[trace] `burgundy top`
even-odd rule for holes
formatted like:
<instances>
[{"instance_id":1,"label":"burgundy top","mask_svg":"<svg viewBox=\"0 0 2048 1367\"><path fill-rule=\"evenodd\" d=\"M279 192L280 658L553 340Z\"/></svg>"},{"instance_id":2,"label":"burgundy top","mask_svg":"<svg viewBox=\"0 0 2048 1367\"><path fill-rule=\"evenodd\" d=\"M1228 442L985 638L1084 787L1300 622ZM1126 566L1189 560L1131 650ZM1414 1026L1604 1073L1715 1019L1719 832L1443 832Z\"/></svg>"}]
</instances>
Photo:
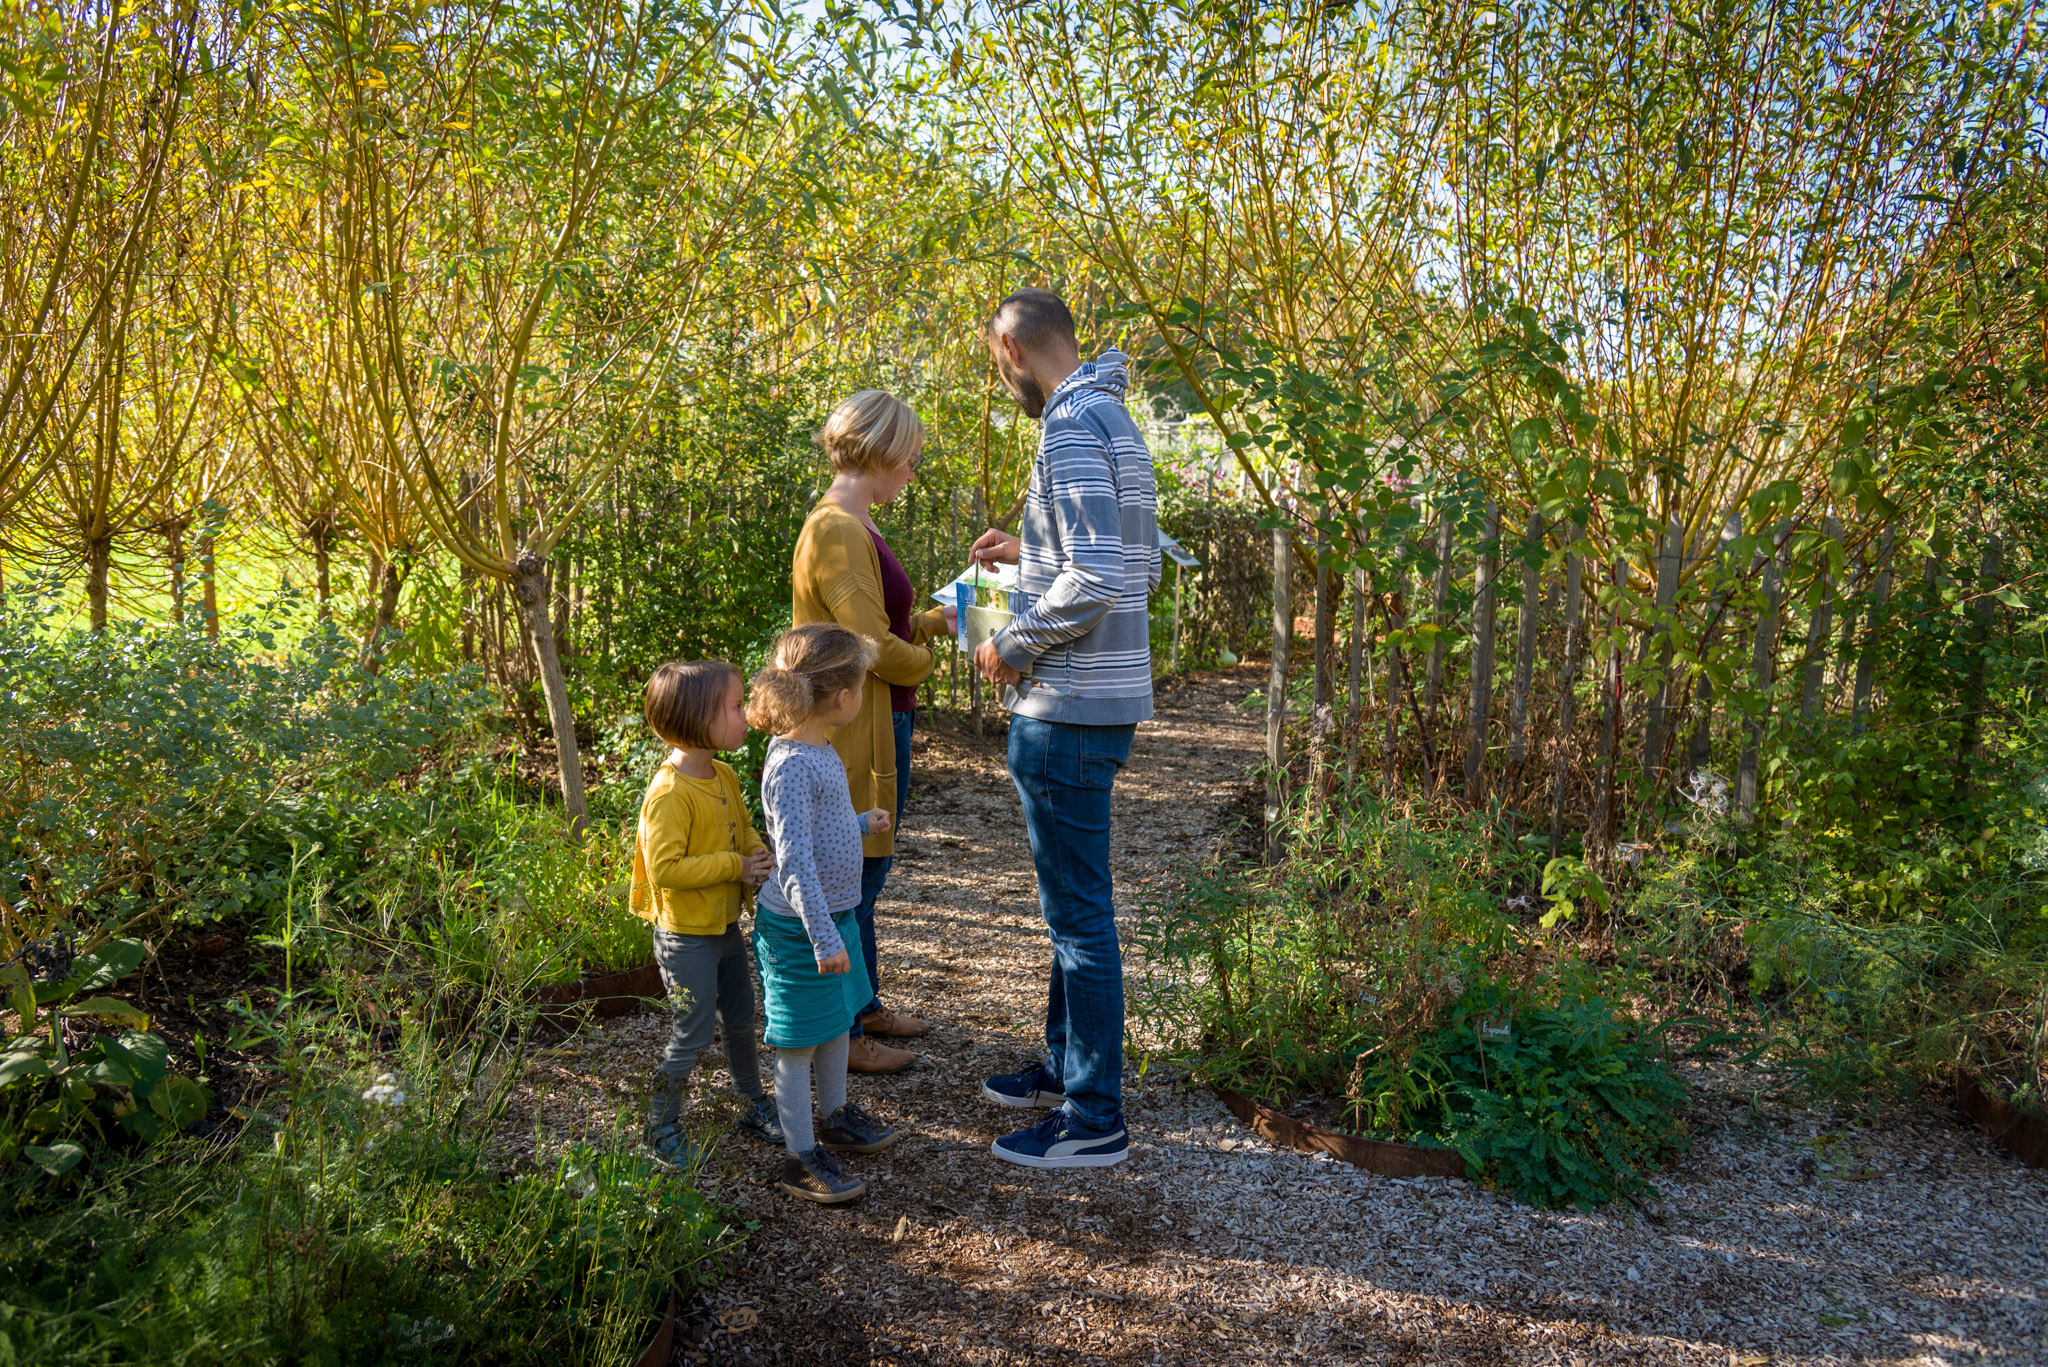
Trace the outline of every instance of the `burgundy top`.
<instances>
[{"instance_id":1,"label":"burgundy top","mask_svg":"<svg viewBox=\"0 0 2048 1367\"><path fill-rule=\"evenodd\" d=\"M885 610L892 634L907 642L912 639L911 618L914 601L914 589L905 571L880 534L871 530L880 563L880 577ZM915 686L901 686L891 684L891 706L893 712L912 712L918 706Z\"/></svg>"}]
</instances>

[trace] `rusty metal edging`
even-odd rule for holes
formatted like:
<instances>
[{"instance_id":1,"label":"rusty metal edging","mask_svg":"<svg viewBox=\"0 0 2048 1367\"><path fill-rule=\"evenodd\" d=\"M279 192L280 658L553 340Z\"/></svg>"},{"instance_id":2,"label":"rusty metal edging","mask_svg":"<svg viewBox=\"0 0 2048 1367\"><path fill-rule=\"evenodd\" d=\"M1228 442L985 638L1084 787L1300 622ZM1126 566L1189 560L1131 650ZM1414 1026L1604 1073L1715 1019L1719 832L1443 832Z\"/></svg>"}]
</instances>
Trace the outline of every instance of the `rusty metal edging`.
<instances>
[{"instance_id":1,"label":"rusty metal edging","mask_svg":"<svg viewBox=\"0 0 2048 1367\"><path fill-rule=\"evenodd\" d=\"M1989 1094L1972 1074L1965 1072L1958 1074L1955 1090L1955 1105L2025 1165L2037 1168L2048 1167L2048 1118L2016 1107Z\"/></svg>"},{"instance_id":2,"label":"rusty metal edging","mask_svg":"<svg viewBox=\"0 0 2048 1367\"><path fill-rule=\"evenodd\" d=\"M1293 1118L1233 1090L1219 1085L1212 1088L1228 1109L1256 1133L1270 1142L1305 1152L1321 1152L1362 1169L1390 1177L1429 1176L1463 1178L1467 1172L1462 1158L1455 1151L1374 1140L1329 1130Z\"/></svg>"}]
</instances>

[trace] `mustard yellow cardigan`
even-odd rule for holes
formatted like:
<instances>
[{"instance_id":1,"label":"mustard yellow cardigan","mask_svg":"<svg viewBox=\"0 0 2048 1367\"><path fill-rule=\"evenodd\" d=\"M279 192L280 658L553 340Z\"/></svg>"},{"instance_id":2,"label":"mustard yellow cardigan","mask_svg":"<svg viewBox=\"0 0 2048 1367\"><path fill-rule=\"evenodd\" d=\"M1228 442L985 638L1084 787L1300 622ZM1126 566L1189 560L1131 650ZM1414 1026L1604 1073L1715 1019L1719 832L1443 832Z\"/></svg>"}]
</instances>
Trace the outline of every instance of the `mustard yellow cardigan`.
<instances>
[{"instance_id":1,"label":"mustard yellow cardigan","mask_svg":"<svg viewBox=\"0 0 2048 1367\"><path fill-rule=\"evenodd\" d=\"M744 906L743 857L765 847L752 822L733 769L714 759L714 778L705 781L682 774L665 758L650 781L639 815L629 905L633 913L672 933L717 936L741 915Z\"/></svg>"},{"instance_id":2,"label":"mustard yellow cardigan","mask_svg":"<svg viewBox=\"0 0 2048 1367\"><path fill-rule=\"evenodd\" d=\"M845 766L856 812L881 807L892 814L892 831L864 838L863 853L871 858L893 854L893 822L896 812L896 768L889 686L915 686L934 669L934 653L924 642L946 634L944 610L936 607L911 617L912 639L907 643L890 632L881 583L879 556L866 525L830 499L821 501L803 524L794 553L792 617L795 626L822 621L836 622L877 643L880 652L865 685L861 714L830 737Z\"/></svg>"}]
</instances>

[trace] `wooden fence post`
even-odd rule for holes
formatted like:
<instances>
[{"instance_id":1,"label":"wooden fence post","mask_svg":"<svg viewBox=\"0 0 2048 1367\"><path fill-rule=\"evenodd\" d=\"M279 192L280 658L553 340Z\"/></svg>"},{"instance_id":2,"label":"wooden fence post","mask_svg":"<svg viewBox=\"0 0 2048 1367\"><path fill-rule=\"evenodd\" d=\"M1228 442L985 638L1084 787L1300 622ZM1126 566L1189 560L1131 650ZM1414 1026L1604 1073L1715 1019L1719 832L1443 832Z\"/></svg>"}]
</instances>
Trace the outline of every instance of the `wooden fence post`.
<instances>
[{"instance_id":1,"label":"wooden fence post","mask_svg":"<svg viewBox=\"0 0 2048 1367\"><path fill-rule=\"evenodd\" d=\"M1267 758L1268 770L1265 815L1264 852L1267 863L1278 862L1282 852L1280 821L1284 809L1286 752L1284 735L1287 706L1288 666L1293 624L1293 611L1291 591L1292 551L1290 530L1284 525L1273 528L1272 646L1267 703Z\"/></svg>"},{"instance_id":2,"label":"wooden fence post","mask_svg":"<svg viewBox=\"0 0 2048 1367\"><path fill-rule=\"evenodd\" d=\"M1365 711L1362 705L1362 691L1370 686L1364 659L1365 620L1367 615L1366 570L1361 564L1352 568L1349 578L1350 619L1348 645L1347 744L1346 777L1355 777L1364 734Z\"/></svg>"},{"instance_id":3,"label":"wooden fence post","mask_svg":"<svg viewBox=\"0 0 2048 1367\"><path fill-rule=\"evenodd\" d=\"M1973 652L1962 694L1964 728L1958 743L1955 762L1958 798L1967 799L1970 794L1982 729L1982 720L1987 700L1992 628L1997 604L1992 595L2002 571L2002 538L1994 531L1987 538L1982 552L1974 601L1970 610Z\"/></svg>"},{"instance_id":4,"label":"wooden fence post","mask_svg":"<svg viewBox=\"0 0 2048 1367\"><path fill-rule=\"evenodd\" d=\"M1623 646L1619 638L1620 606L1617 598L1610 612L1609 644L1602 686L1603 718L1594 815L1586 842L1588 854L1603 858L1612 841L1615 783L1620 722L1621 660ZM1618 552L1612 564L1611 582L1617 596L1624 585L1627 571L1626 557Z\"/></svg>"},{"instance_id":5,"label":"wooden fence post","mask_svg":"<svg viewBox=\"0 0 2048 1367\"><path fill-rule=\"evenodd\" d=\"M1495 579L1499 531L1498 508L1489 500L1486 506L1480 531L1481 543L1475 566L1474 636L1470 671L1469 742L1465 765L1465 789L1467 802L1478 803L1482 792L1495 651Z\"/></svg>"},{"instance_id":6,"label":"wooden fence post","mask_svg":"<svg viewBox=\"0 0 2048 1367\"><path fill-rule=\"evenodd\" d=\"M1517 620L1517 650L1510 703L1509 732L1506 766L1510 776L1518 776L1526 755L1529 718L1529 697L1537 648L1541 591L1541 566L1536 554L1544 536L1544 519L1533 509L1528 518L1522 550L1522 601Z\"/></svg>"},{"instance_id":7,"label":"wooden fence post","mask_svg":"<svg viewBox=\"0 0 2048 1367\"><path fill-rule=\"evenodd\" d=\"M1887 527L1880 546L1873 585L1853 686L1851 735L1862 734L1873 690L1880 632L1885 624L1887 601L1893 578L1893 555L1896 533L1894 528Z\"/></svg>"},{"instance_id":8,"label":"wooden fence post","mask_svg":"<svg viewBox=\"0 0 2048 1367\"><path fill-rule=\"evenodd\" d=\"M1432 645L1425 682L1424 705L1430 727L1434 731L1440 705L1448 638L1442 629L1446 627L1452 573L1451 562L1454 528L1448 509L1440 508L1437 541L1437 567L1435 571L1431 622L1440 629Z\"/></svg>"},{"instance_id":9,"label":"wooden fence post","mask_svg":"<svg viewBox=\"0 0 2048 1367\"><path fill-rule=\"evenodd\" d=\"M1752 688L1763 697L1758 712L1746 721L1745 738L1739 761L1735 803L1738 822L1746 826L1753 820L1758 794L1761 742L1769 722L1780 603L1780 549L1773 545L1763 569L1762 585L1763 601L1752 637ZM1783 528L1772 540L1783 540Z\"/></svg>"},{"instance_id":10,"label":"wooden fence post","mask_svg":"<svg viewBox=\"0 0 2048 1367\"><path fill-rule=\"evenodd\" d=\"M1809 615L1807 639L1805 649L1800 713L1801 723L1811 739L1822 708L1822 687L1825 679L1827 647L1831 633L1836 591L1831 569L1823 548L1818 554L1809 590ZM1825 523L1825 533L1831 541L1840 539L1841 527L1837 517L1830 516Z\"/></svg>"},{"instance_id":11,"label":"wooden fence post","mask_svg":"<svg viewBox=\"0 0 2048 1367\"><path fill-rule=\"evenodd\" d=\"M1683 526L1675 515L1668 520L1659 551L1656 587L1656 622L1651 635L1656 671L1646 713L1642 762L1644 775L1655 795L1663 787L1664 754L1668 716L1669 678L1672 656L1670 637L1670 616L1674 608L1683 551Z\"/></svg>"},{"instance_id":12,"label":"wooden fence post","mask_svg":"<svg viewBox=\"0 0 2048 1367\"><path fill-rule=\"evenodd\" d=\"M1322 728L1335 694L1335 617L1337 592L1335 573L1324 563L1331 550L1327 534L1319 528L1314 543L1316 559L1313 569L1313 703L1312 728Z\"/></svg>"},{"instance_id":13,"label":"wooden fence post","mask_svg":"<svg viewBox=\"0 0 2048 1367\"><path fill-rule=\"evenodd\" d=\"M1557 859L1561 853L1563 808L1569 762L1569 742L1574 717L1576 681L1584 646L1584 633L1581 628L1582 598L1582 559L1575 547L1583 536L1583 523L1574 522L1570 532L1572 548L1567 551L1564 611L1564 661L1560 687L1561 694L1556 736L1553 743L1557 758L1551 798L1548 858Z\"/></svg>"}]
</instances>

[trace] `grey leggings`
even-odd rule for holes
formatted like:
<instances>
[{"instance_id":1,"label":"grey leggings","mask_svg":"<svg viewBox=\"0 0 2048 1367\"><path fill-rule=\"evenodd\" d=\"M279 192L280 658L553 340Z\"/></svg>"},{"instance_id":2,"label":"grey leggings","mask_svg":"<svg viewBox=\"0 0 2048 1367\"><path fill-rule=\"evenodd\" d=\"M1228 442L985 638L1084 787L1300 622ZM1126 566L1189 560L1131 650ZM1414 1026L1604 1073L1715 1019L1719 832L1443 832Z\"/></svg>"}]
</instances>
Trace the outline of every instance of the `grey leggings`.
<instances>
[{"instance_id":1,"label":"grey leggings","mask_svg":"<svg viewBox=\"0 0 2048 1367\"><path fill-rule=\"evenodd\" d=\"M700 1053L711 1043L715 1016L723 1025L724 1046L735 1089L751 1098L763 1096L755 1028L755 998L745 939L735 922L718 936L679 934L656 928L653 933L654 953L664 984L673 996L679 991L685 996L675 1013L670 1037L656 1076L654 1112L649 1119L656 1125L674 1120L679 1113L684 1088Z\"/></svg>"},{"instance_id":2,"label":"grey leggings","mask_svg":"<svg viewBox=\"0 0 2048 1367\"><path fill-rule=\"evenodd\" d=\"M775 1066L775 1100L788 1152L795 1156L807 1153L815 1146L811 1105L813 1059L816 1063L817 1110L828 1118L846 1103L846 1085L849 1038L841 1035L820 1045L799 1049L777 1048Z\"/></svg>"}]
</instances>

